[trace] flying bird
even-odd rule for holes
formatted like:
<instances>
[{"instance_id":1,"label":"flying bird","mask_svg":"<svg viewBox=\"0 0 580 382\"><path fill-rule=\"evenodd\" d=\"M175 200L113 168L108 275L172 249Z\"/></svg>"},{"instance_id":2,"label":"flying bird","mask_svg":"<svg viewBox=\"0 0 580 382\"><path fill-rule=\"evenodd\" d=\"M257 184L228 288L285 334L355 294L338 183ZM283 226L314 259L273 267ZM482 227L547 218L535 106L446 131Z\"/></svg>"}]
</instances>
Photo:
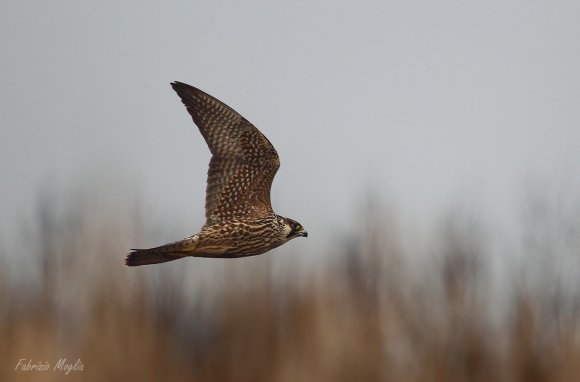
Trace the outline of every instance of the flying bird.
<instances>
[{"instance_id":1,"label":"flying bird","mask_svg":"<svg viewBox=\"0 0 580 382\"><path fill-rule=\"evenodd\" d=\"M297 221L275 214L271 206L270 193L272 182L280 165L279 156L270 141L251 123L227 105L199 89L181 82L173 82L170 86L175 90L203 136L212 154L209 166L206 191L205 210L206 221L200 232L176 242L149 249L133 249L127 256L125 261L127 266L138 266L172 261L186 257L235 258L262 254L287 242L295 237L307 237L308 233Z\"/></svg>"}]
</instances>

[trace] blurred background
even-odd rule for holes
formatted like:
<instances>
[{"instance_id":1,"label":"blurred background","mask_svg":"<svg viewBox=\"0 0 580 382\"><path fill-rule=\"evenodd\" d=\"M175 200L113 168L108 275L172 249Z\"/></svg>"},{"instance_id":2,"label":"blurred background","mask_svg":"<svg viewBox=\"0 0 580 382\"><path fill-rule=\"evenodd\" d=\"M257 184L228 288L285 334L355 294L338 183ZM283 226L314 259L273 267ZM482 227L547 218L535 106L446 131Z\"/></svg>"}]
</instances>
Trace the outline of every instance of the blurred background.
<instances>
[{"instance_id":1,"label":"blurred background","mask_svg":"<svg viewBox=\"0 0 580 382\"><path fill-rule=\"evenodd\" d=\"M0 381L62 381L62 371L15 371L18 360L47 363L82 361L83 370L69 373L70 380L315 381L565 381L580 380L580 18L580 3L565 1L488 1L484 3L409 1L232 2L38 1L0 2L0 282ZM230 260L187 259L151 267L129 268L122 263L128 249L155 246L193 234L202 226L208 148L168 82L189 82L224 101L254 123L277 148L282 164L271 192L276 212L300 221L310 234L260 257Z\"/></svg>"}]
</instances>

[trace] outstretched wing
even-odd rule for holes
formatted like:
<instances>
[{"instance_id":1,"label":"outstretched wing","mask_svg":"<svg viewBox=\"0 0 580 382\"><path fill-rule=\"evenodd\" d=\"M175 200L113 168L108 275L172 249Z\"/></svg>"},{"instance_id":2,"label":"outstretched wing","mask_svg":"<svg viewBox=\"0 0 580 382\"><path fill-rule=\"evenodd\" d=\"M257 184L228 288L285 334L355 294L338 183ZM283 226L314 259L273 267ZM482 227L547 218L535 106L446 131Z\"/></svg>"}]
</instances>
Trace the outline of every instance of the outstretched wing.
<instances>
[{"instance_id":1,"label":"outstretched wing","mask_svg":"<svg viewBox=\"0 0 580 382\"><path fill-rule=\"evenodd\" d=\"M180 97L208 145L212 155L209 165L206 194L206 225L237 219L261 217L272 213L270 191L273 179L280 165L278 154L267 138L253 125L234 110L219 100L192 86L179 82L170 84Z\"/></svg>"}]
</instances>

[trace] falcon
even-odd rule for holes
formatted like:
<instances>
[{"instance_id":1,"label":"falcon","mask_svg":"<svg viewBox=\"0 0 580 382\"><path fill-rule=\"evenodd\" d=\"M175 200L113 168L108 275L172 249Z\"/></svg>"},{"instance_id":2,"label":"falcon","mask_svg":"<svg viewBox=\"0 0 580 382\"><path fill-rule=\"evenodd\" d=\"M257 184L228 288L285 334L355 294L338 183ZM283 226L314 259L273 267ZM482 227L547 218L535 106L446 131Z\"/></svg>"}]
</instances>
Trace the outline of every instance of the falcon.
<instances>
[{"instance_id":1,"label":"falcon","mask_svg":"<svg viewBox=\"0 0 580 382\"><path fill-rule=\"evenodd\" d=\"M296 237L307 237L308 233L297 221L275 214L271 206L270 191L274 177L280 165L279 156L271 143L256 127L234 110L219 100L192 86L179 82L174 82L170 84L178 95L206 141L212 155L209 165L206 191L205 210L205 223L198 233L176 242L149 249L133 249L127 256L125 261L127 266L137 266L167 262L187 257L235 258L259 255L279 246Z\"/></svg>"}]
</instances>

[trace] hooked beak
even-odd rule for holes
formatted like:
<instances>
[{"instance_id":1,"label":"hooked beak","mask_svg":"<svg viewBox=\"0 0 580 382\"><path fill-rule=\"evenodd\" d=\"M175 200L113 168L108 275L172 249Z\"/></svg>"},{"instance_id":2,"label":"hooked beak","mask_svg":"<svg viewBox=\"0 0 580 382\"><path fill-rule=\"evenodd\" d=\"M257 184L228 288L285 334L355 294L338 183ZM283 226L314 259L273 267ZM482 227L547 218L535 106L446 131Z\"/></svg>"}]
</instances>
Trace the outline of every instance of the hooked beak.
<instances>
[{"instance_id":1,"label":"hooked beak","mask_svg":"<svg viewBox=\"0 0 580 382\"><path fill-rule=\"evenodd\" d=\"M307 237L308 237L308 232L306 231L302 231L300 234L300 236Z\"/></svg>"}]
</instances>

